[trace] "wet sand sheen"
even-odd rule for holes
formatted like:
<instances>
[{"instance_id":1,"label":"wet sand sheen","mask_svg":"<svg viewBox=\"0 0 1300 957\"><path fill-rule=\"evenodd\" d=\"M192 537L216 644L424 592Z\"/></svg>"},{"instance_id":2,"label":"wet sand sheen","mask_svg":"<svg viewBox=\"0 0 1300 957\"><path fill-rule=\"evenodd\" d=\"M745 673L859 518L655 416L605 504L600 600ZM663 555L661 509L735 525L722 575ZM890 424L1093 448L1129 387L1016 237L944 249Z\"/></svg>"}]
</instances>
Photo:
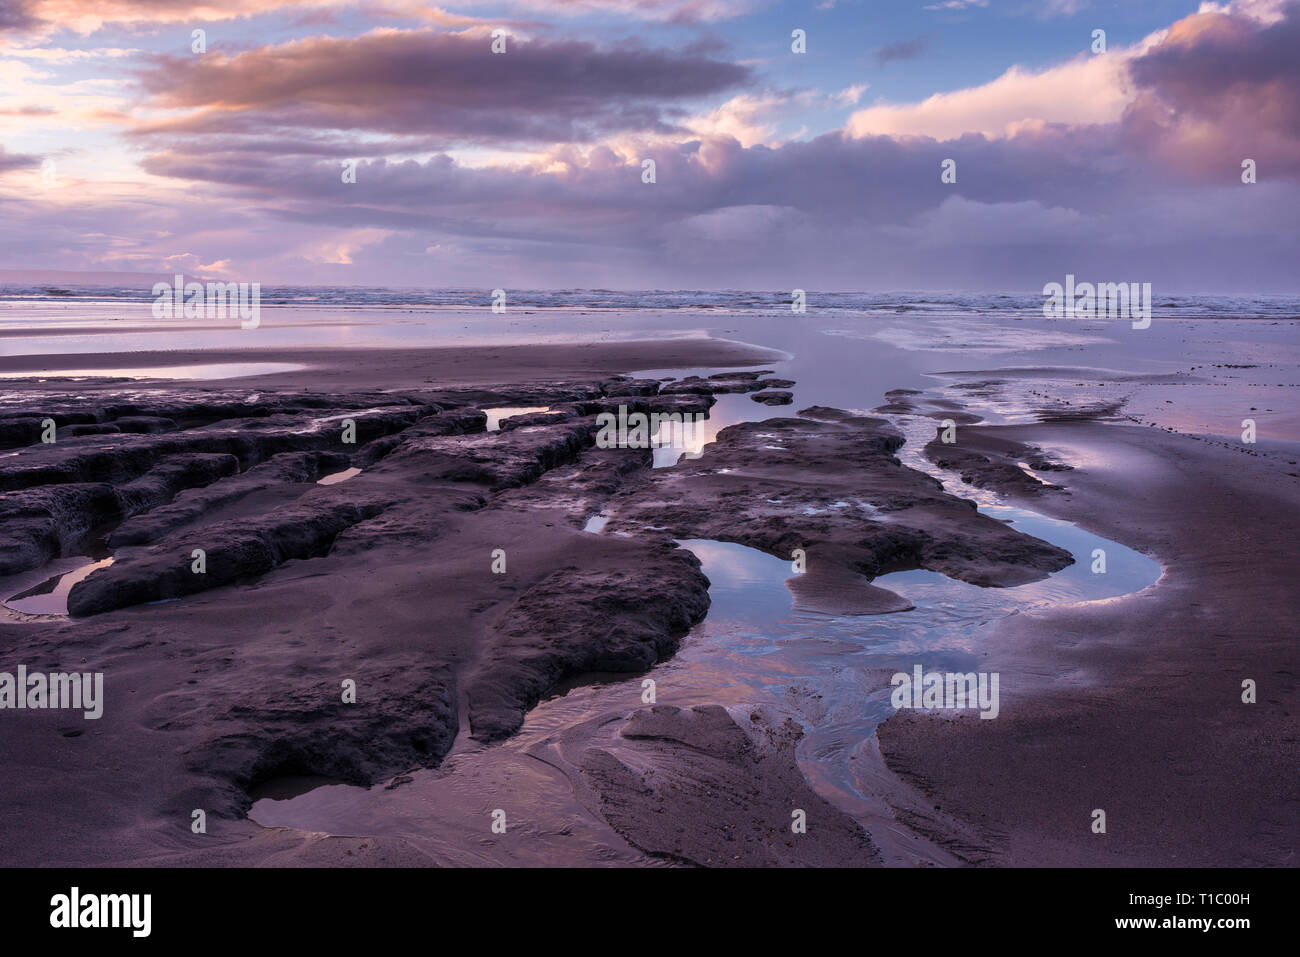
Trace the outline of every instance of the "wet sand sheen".
<instances>
[{"instance_id":1,"label":"wet sand sheen","mask_svg":"<svg viewBox=\"0 0 1300 957\"><path fill-rule=\"evenodd\" d=\"M215 363L162 366L124 366L113 368L50 369L7 371L0 371L0 379L30 378L40 380L108 378L190 380L202 381L275 374L299 371L305 366L293 363L246 362L242 363Z\"/></svg>"}]
</instances>

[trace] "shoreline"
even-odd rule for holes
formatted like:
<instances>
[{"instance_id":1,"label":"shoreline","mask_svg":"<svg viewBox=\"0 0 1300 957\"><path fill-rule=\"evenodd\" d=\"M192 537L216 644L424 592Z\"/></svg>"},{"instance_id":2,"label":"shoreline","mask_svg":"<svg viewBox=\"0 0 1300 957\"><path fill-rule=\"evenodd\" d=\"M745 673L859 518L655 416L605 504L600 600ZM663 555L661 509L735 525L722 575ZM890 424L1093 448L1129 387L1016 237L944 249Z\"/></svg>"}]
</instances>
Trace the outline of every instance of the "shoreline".
<instances>
[{"instance_id":1,"label":"shoreline","mask_svg":"<svg viewBox=\"0 0 1300 957\"><path fill-rule=\"evenodd\" d=\"M157 379L131 380L141 388L195 388L211 390L230 382L232 387L319 390L326 386L351 390L427 388L435 378L439 387L458 387L511 382L525 383L570 377L614 375L608 370L704 365L723 367L750 366L779 361L786 357L771 349L718 338L683 338L660 340L640 339L564 344L477 345L398 348L366 347L346 348L262 347L254 349L190 349L0 356L0 372L31 372L34 379L44 371L72 367L103 370L245 363L290 363L304 366L300 370L213 380ZM4 380L9 388L48 392L70 389L105 391L121 390L123 382L48 381Z\"/></svg>"}]
</instances>

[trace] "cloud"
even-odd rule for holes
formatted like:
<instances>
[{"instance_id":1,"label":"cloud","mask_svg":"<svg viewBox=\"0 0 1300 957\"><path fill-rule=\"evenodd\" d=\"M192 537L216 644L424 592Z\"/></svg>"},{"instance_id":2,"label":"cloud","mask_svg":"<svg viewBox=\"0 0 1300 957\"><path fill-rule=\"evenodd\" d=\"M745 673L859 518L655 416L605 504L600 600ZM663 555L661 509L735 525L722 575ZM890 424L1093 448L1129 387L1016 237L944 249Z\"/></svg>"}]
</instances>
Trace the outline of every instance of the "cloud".
<instances>
[{"instance_id":1,"label":"cloud","mask_svg":"<svg viewBox=\"0 0 1300 957\"><path fill-rule=\"evenodd\" d=\"M4 4L0 4L0 31L30 30L40 25L40 21L32 16L29 3L25 0L5 0Z\"/></svg>"},{"instance_id":2,"label":"cloud","mask_svg":"<svg viewBox=\"0 0 1300 957\"><path fill-rule=\"evenodd\" d=\"M731 136L745 146L761 143L775 145L775 126L783 114L792 108L794 98L787 94L768 93L764 94L739 94L716 108L688 118L683 125L692 132L706 137Z\"/></svg>"},{"instance_id":3,"label":"cloud","mask_svg":"<svg viewBox=\"0 0 1300 957\"><path fill-rule=\"evenodd\" d=\"M7 153L4 146L0 143L0 175L14 170L30 168L40 165L40 157L20 154L11 154Z\"/></svg>"},{"instance_id":4,"label":"cloud","mask_svg":"<svg viewBox=\"0 0 1300 957\"><path fill-rule=\"evenodd\" d=\"M596 13L621 15L636 19L682 23L723 21L746 15L764 4L767 0L509 0L508 7L553 16L582 16ZM496 0L462 0L461 5L469 6L482 5L497 6Z\"/></svg>"},{"instance_id":5,"label":"cloud","mask_svg":"<svg viewBox=\"0 0 1300 957\"><path fill-rule=\"evenodd\" d=\"M1015 65L989 84L933 95L918 103L876 105L852 114L846 127L852 136L887 135L923 135L948 140L972 131L989 136L1006 136L1027 125L1051 123L1090 124L1117 122L1131 99L1125 67L1129 54L1115 51L1102 55L1082 54L1063 64L1032 72Z\"/></svg>"},{"instance_id":6,"label":"cloud","mask_svg":"<svg viewBox=\"0 0 1300 957\"><path fill-rule=\"evenodd\" d=\"M922 213L904 225L886 227L887 234L918 249L960 248L978 235L985 246L1001 244L1057 244L1067 235L1073 241L1095 237L1095 218L1077 209L1045 205L1036 199L1000 202L982 202L951 194L937 206Z\"/></svg>"},{"instance_id":7,"label":"cloud","mask_svg":"<svg viewBox=\"0 0 1300 957\"><path fill-rule=\"evenodd\" d=\"M191 253L179 253L164 257L163 262L169 270L182 270L193 273L205 275L224 275L229 274L230 260L222 260L210 263L203 263L201 257Z\"/></svg>"},{"instance_id":8,"label":"cloud","mask_svg":"<svg viewBox=\"0 0 1300 957\"><path fill-rule=\"evenodd\" d=\"M1091 0L1047 0L1042 9L1040 15L1044 18L1049 18L1055 16L1071 17L1080 11L1090 6Z\"/></svg>"},{"instance_id":9,"label":"cloud","mask_svg":"<svg viewBox=\"0 0 1300 957\"><path fill-rule=\"evenodd\" d=\"M1122 129L1110 127L1050 127L995 139L973 134L956 139L824 136L771 147L722 136L644 144L621 151L604 144L557 147L524 164L470 168L444 155L420 161L364 160L352 185L341 182L339 163L266 153L257 164L191 160L184 180L57 211L31 200L3 198L14 241L0 240L0 251L9 263L154 269L179 252L207 263L229 260L228 275L254 275L262 281L368 282L413 285L804 288L1037 288L1070 272L1193 290L1295 288L1293 263L1300 244L1294 217L1300 186L1278 181L1247 188L1178 183L1128 150ZM657 160L657 183L641 182L641 157ZM940 182L940 163L956 159L958 184ZM114 233L93 239L111 221Z\"/></svg>"},{"instance_id":10,"label":"cloud","mask_svg":"<svg viewBox=\"0 0 1300 957\"><path fill-rule=\"evenodd\" d=\"M5 0L0 6L0 31L14 31L29 30L38 26L40 22L31 10L32 0Z\"/></svg>"},{"instance_id":11,"label":"cloud","mask_svg":"<svg viewBox=\"0 0 1300 957\"><path fill-rule=\"evenodd\" d=\"M1254 159L1269 175L1300 176L1300 39L1300 3L1277 0L1248 0L1227 6L1204 4L1201 10L1127 48L1114 48L1102 55L1083 53L1064 63L1034 72L1015 65L993 81L974 87L932 95L921 102L874 105L851 114L846 129L852 137L924 135L950 141L970 132L998 138L1050 126L1120 125L1130 147L1181 173L1206 177L1239 176L1242 159Z\"/></svg>"},{"instance_id":12,"label":"cloud","mask_svg":"<svg viewBox=\"0 0 1300 957\"><path fill-rule=\"evenodd\" d=\"M44 61L0 57L0 136L30 137L40 131L59 131L61 145L67 142L69 129L85 130L108 126L120 128L125 99L114 94L124 87L123 82L83 78L60 83Z\"/></svg>"},{"instance_id":13,"label":"cloud","mask_svg":"<svg viewBox=\"0 0 1300 957\"><path fill-rule=\"evenodd\" d=\"M449 26L466 26L480 21L418 0L197 0L5 0L0 6L0 31L49 34L63 28L86 36L108 26L140 26L176 23L211 23L278 13L298 14L298 23L327 22L343 11L352 10L369 14ZM613 14L641 20L673 22L715 22L745 15L764 0L507 0L505 7L557 16L580 16L594 13ZM502 5L494 0L461 0L457 7L490 6L494 11Z\"/></svg>"},{"instance_id":14,"label":"cloud","mask_svg":"<svg viewBox=\"0 0 1300 957\"><path fill-rule=\"evenodd\" d=\"M924 52L928 45L928 40L924 37L918 37L910 40L900 41L882 46L876 50L875 55L878 62L883 63L901 60L908 60L917 58Z\"/></svg>"},{"instance_id":15,"label":"cloud","mask_svg":"<svg viewBox=\"0 0 1300 957\"><path fill-rule=\"evenodd\" d=\"M76 50L44 46L40 47L30 46L5 45L0 47L0 53L8 57L37 60L49 63L66 64L81 60L105 58L125 58L140 53L135 49L111 48Z\"/></svg>"},{"instance_id":16,"label":"cloud","mask_svg":"<svg viewBox=\"0 0 1300 957\"><path fill-rule=\"evenodd\" d=\"M994 139L972 134L953 140L825 135L807 142L747 146L728 136L630 143L622 151L605 144L557 147L526 163L469 168L444 155L421 161L363 160L354 185L341 183L338 163L267 154L256 163L198 162L171 171L207 181L205 208L255 211L284 223L260 240L245 233L240 254L269 256L283 270L355 267L391 282L601 285L639 283L767 286L793 271L813 286L892 288L924 285L1032 288L1068 270L1124 271L1140 260L1151 274L1167 271L1185 246L1220 243L1219 264L1251 276L1260 262L1242 272L1241 250L1262 239L1294 249L1298 240L1269 209L1298 195L1295 190L1248 197L1239 226L1249 241L1215 232L1224 201L1197 198L1128 152L1118 126L1051 127ZM209 260L229 256L228 240L183 247ZM940 183L941 161L957 161L958 186ZM640 159L656 159L657 183L642 183ZM1180 209L1169 221L1150 215L1163 207Z\"/></svg>"},{"instance_id":17,"label":"cloud","mask_svg":"<svg viewBox=\"0 0 1300 957\"><path fill-rule=\"evenodd\" d=\"M218 0L98 0L6 0L0 8L0 29L16 31L66 29L82 34L92 33L108 24L142 24L204 22L226 20L284 9L339 6L351 0Z\"/></svg>"},{"instance_id":18,"label":"cloud","mask_svg":"<svg viewBox=\"0 0 1300 957\"><path fill-rule=\"evenodd\" d=\"M1132 144L1168 166L1196 176L1237 178L1243 158L1256 159L1261 176L1300 177L1300 8L1300 3L1250 7L1244 12L1213 11L1195 14L1173 24L1162 41L1131 61L1128 68L1137 94L1122 118Z\"/></svg>"},{"instance_id":19,"label":"cloud","mask_svg":"<svg viewBox=\"0 0 1300 957\"><path fill-rule=\"evenodd\" d=\"M298 23L329 21L335 12L350 8L360 9L372 15L384 15L451 26L468 25L477 22L474 18L452 13L418 0L198 0L26 0L5 0L0 7L0 31L31 32L46 36L63 28L86 36L108 26L145 27L160 24L210 23L278 13L298 14Z\"/></svg>"},{"instance_id":20,"label":"cloud","mask_svg":"<svg viewBox=\"0 0 1300 957\"><path fill-rule=\"evenodd\" d=\"M764 241L770 234L796 222L801 216L798 210L788 206L765 204L725 206L703 213L684 217L674 225L674 236L677 231L693 240L702 240L705 244L722 243L732 245L746 245ZM690 243L692 249L698 248L696 243Z\"/></svg>"},{"instance_id":21,"label":"cloud","mask_svg":"<svg viewBox=\"0 0 1300 957\"><path fill-rule=\"evenodd\" d=\"M959 11L971 8L984 8L988 6L988 0L942 0L939 2L925 5L923 9L933 11Z\"/></svg>"},{"instance_id":22,"label":"cloud","mask_svg":"<svg viewBox=\"0 0 1300 957\"><path fill-rule=\"evenodd\" d=\"M350 135L382 134L454 143L588 142L606 134L631 130L667 132L678 128L688 100L737 88L750 78L749 69L698 53L649 49L634 43L598 45L580 41L508 40L506 54L493 54L488 33L378 30L353 38L316 37L230 56L156 57L141 77L149 109L184 111L183 115L139 125L135 135L182 134L283 135L291 140L300 131L346 131Z\"/></svg>"},{"instance_id":23,"label":"cloud","mask_svg":"<svg viewBox=\"0 0 1300 957\"><path fill-rule=\"evenodd\" d=\"M842 105L847 106L856 105L860 100L863 93L869 88L869 84L865 83L851 85L843 89L834 95L834 99Z\"/></svg>"},{"instance_id":24,"label":"cloud","mask_svg":"<svg viewBox=\"0 0 1300 957\"><path fill-rule=\"evenodd\" d=\"M0 254L10 266L155 269L191 262L260 281L389 283L407 285L807 288L1037 288L1066 274L1155 283L1156 291L1295 290L1300 184L1286 178L1296 167L1295 8L1272 0L1255 0L1201 11L1128 48L1033 70L1015 66L986 83L911 103L867 105L852 112L845 129L803 140L780 134L804 112L854 109L866 85L833 92L773 89L714 47L655 49L634 43L591 44L546 33L511 39L507 55L493 55L484 25L475 20L454 31L377 29L360 36L316 36L238 53L144 59L119 104L132 151L104 154L131 159L130 177L104 165L102 125L61 158L59 189L32 189L41 157L1 153L0 201L6 212ZM56 63L83 78L84 61L61 56L0 59L0 137L25 153L45 153L34 131L94 121L85 101L121 88L47 83ZM1245 188L1237 176L1242 155L1260 161L1260 183ZM662 15L682 2L621 5ZM356 183L341 181L342 158L358 160ZM946 158L958 164L955 185L939 179ZM656 160L656 183L640 179L645 157Z\"/></svg>"}]
</instances>

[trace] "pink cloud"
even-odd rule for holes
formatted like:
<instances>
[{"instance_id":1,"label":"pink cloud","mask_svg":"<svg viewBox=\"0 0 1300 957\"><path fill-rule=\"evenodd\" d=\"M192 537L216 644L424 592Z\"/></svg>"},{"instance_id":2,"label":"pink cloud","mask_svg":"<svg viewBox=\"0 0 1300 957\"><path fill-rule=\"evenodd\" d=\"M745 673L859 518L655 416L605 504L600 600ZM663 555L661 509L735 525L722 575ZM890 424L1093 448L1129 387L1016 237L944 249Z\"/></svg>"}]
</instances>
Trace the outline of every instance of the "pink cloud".
<instances>
[{"instance_id":1,"label":"pink cloud","mask_svg":"<svg viewBox=\"0 0 1300 957\"><path fill-rule=\"evenodd\" d=\"M1194 14L1174 24L1163 41L1132 61L1128 68L1138 93L1122 119L1131 144L1163 163L1186 173L1223 180L1238 179L1243 158L1255 159L1261 176L1300 177L1300 27L1300 4L1292 3L1279 7L1268 23L1239 13L1217 11Z\"/></svg>"}]
</instances>

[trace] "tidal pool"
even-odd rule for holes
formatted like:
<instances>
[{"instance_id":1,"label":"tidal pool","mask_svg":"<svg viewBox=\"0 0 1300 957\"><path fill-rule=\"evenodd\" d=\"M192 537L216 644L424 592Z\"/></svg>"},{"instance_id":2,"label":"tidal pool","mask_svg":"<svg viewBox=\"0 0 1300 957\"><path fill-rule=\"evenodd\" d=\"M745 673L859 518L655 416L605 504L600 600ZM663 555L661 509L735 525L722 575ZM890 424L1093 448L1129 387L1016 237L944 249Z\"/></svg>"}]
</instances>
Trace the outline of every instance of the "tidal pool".
<instances>
[{"instance_id":1,"label":"tidal pool","mask_svg":"<svg viewBox=\"0 0 1300 957\"><path fill-rule=\"evenodd\" d=\"M485 430L489 432L499 431L501 421L514 416L535 413L542 413L550 411L550 407L496 407L481 409L487 416L487 420Z\"/></svg>"},{"instance_id":2,"label":"tidal pool","mask_svg":"<svg viewBox=\"0 0 1300 957\"><path fill-rule=\"evenodd\" d=\"M361 473L362 469L353 467L326 475L317 480L316 484L321 485L334 485L345 481Z\"/></svg>"},{"instance_id":3,"label":"tidal pool","mask_svg":"<svg viewBox=\"0 0 1300 957\"><path fill-rule=\"evenodd\" d=\"M73 586L97 570L113 563L112 556L98 560L85 557L70 557L50 564L49 568L72 563L74 567L45 578L37 584L19 591L2 602L6 607L23 614L63 616L68 616L68 596Z\"/></svg>"}]
</instances>

